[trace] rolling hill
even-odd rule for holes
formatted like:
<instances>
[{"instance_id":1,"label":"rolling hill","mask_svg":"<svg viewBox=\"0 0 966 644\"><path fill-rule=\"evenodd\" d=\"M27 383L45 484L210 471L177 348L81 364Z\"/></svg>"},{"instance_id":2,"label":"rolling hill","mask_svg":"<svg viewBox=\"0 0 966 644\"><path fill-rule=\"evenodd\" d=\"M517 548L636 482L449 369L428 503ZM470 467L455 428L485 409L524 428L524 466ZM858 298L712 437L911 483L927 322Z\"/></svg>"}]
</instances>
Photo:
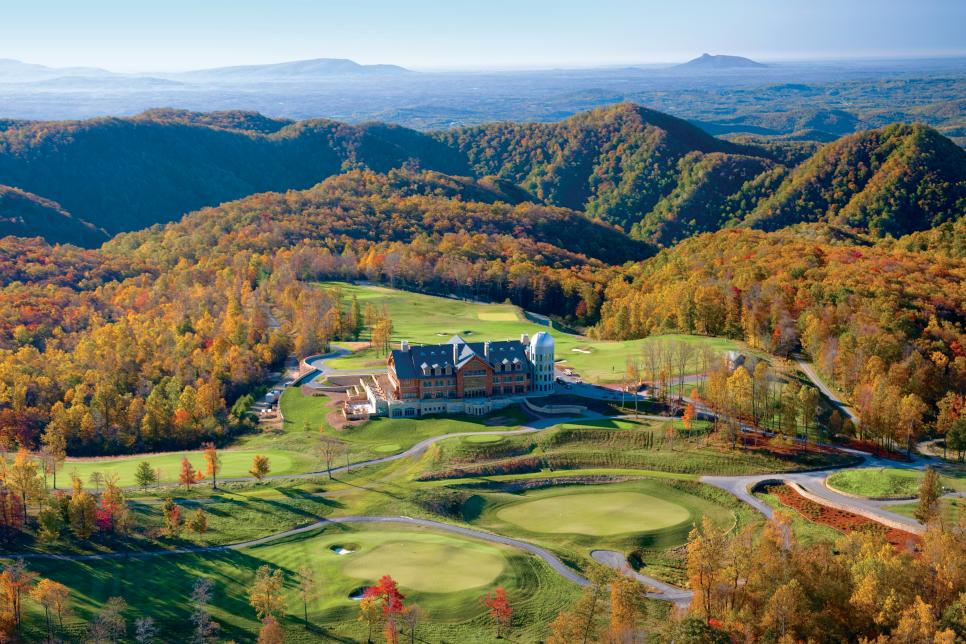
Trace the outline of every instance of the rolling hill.
<instances>
[{"instance_id":1,"label":"rolling hill","mask_svg":"<svg viewBox=\"0 0 966 644\"><path fill-rule=\"evenodd\" d=\"M508 204L529 201L581 211L650 241L667 246L695 234L737 225L773 230L803 222L823 222L881 236L901 236L957 218L966 210L964 192L965 152L936 131L923 125L896 125L848 136L823 146L738 136L733 142L715 137L687 121L627 103L585 112L555 123L502 123L430 133L379 123L349 125L329 120L289 121L241 111L202 113L157 108L133 117L64 122L7 121L0 129L0 182L54 201L73 216L113 234L175 220L188 212L261 192L308 188L331 176L359 167L381 172L402 167L435 171L473 181L487 176ZM25 222L23 234L46 234ZM100 243L79 233L74 241L84 244Z\"/></svg>"},{"instance_id":2,"label":"rolling hill","mask_svg":"<svg viewBox=\"0 0 966 644\"><path fill-rule=\"evenodd\" d=\"M539 124L500 123L438 134L439 139L464 154L477 175L495 175L518 184L542 201L574 209L585 209L589 214L629 229L675 189L680 178L679 161L691 153L720 153L768 156L763 149L731 143L714 137L684 120L631 104L621 104L579 114L557 123Z\"/></svg>"},{"instance_id":3,"label":"rolling hill","mask_svg":"<svg viewBox=\"0 0 966 644\"><path fill-rule=\"evenodd\" d=\"M54 202L16 188L0 185L0 237L11 235L23 237L42 237L51 243L70 243L86 246L99 245L108 239L107 233L86 222L74 218L58 204Z\"/></svg>"},{"instance_id":4,"label":"rolling hill","mask_svg":"<svg viewBox=\"0 0 966 644\"><path fill-rule=\"evenodd\" d=\"M934 130L925 126L896 124L885 128L851 135L823 147L810 159L791 171L774 193L758 205L745 222L749 225L767 230L775 230L802 221L822 221L867 230L877 236L891 235L895 237L936 226L963 216L966 211L966 152Z\"/></svg>"}]
</instances>

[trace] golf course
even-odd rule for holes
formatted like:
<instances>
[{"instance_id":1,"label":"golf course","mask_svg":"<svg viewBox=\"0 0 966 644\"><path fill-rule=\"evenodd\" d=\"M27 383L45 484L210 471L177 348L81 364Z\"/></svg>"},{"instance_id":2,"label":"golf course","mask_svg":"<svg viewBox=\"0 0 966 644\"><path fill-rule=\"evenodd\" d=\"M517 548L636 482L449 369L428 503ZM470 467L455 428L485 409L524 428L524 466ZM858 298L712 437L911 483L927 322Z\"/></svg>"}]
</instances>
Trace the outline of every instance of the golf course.
<instances>
[{"instance_id":1,"label":"golf course","mask_svg":"<svg viewBox=\"0 0 966 644\"><path fill-rule=\"evenodd\" d=\"M242 590L264 563L284 572L286 601L301 615L301 603L295 591L296 570L307 565L321 581L321 595L309 605L309 620L355 638L364 636L364 626L357 621L358 601L352 597L355 590L372 584L387 573L397 580L408 601L417 603L434 621L421 632L445 635L467 630L459 624L475 623L482 633L484 610L478 598L498 586L503 587L523 614L535 622L546 619L576 595L577 587L561 578L538 559L508 547L420 528L397 526L334 525L327 528L251 548L217 553L169 555L135 560L109 559L94 562L39 560L31 563L32 570L75 589L75 609L82 618L111 596L122 596L129 604L149 606L160 623L171 628L189 619L191 587L200 575L216 581L218 590L212 602L212 615L222 626L222 636L248 641L246 633L258 627ZM132 565L137 565L137 574L132 574Z\"/></svg>"},{"instance_id":2,"label":"golf course","mask_svg":"<svg viewBox=\"0 0 966 644\"><path fill-rule=\"evenodd\" d=\"M9 547L27 555L31 571L71 588L73 609L62 630L74 638L110 597L123 597L130 606L144 607L164 632L187 632L193 583L202 576L215 584L209 609L224 637L247 642L260 626L247 595L260 565L282 571L285 641L365 641L368 627L358 616L362 590L390 574L407 600L424 611L418 637L423 641L492 642L493 624L480 598L503 587L514 609L513 642L544 642L549 622L581 593L579 584L601 566L591 553L614 555L612 568L627 560L644 580L681 586L687 581L683 548L692 529L707 519L727 534L764 518L729 493L698 481L703 473L730 476L825 468L853 462L855 458L832 452L732 448L711 438L713 423L706 418L681 419L657 404L621 407L607 391L608 401L581 398L589 410L578 417L540 417L514 405L483 416L376 417L355 425L337 421L338 398L290 385L280 396L281 424L245 429L219 443L218 488L209 477L189 489L178 484L183 458L203 473L207 471L201 450L93 458L69 458L58 473L57 487L64 490L74 474L90 492L102 492L104 477L116 476L131 510L126 534L78 541L66 530L52 542L27 533ZM468 340L501 339L546 329L512 305L487 305L373 287L332 283L344 296L388 310L393 319L394 339L437 344L458 333ZM689 336L666 336L630 342L598 342L554 329L558 356L590 382L623 379L625 358L657 340L677 339L718 352L736 347L728 340ZM872 489L885 477L893 488L918 484L915 472L843 471L841 485ZM327 367L381 369L386 359L365 348L327 361ZM300 568L318 580L318 593L303 602L297 590ZM143 461L160 474L159 484L139 489L134 472ZM335 439L341 444L331 477L327 473L320 445ZM670 609L659 594L647 599L649 620L661 621ZM269 458L269 477L259 483L248 474L256 454ZM183 524L170 531L164 503L169 496L179 509ZM41 636L39 607L29 604L31 635ZM803 519L794 528L806 536L820 534ZM205 516L203 529L185 527L201 513Z\"/></svg>"}]
</instances>

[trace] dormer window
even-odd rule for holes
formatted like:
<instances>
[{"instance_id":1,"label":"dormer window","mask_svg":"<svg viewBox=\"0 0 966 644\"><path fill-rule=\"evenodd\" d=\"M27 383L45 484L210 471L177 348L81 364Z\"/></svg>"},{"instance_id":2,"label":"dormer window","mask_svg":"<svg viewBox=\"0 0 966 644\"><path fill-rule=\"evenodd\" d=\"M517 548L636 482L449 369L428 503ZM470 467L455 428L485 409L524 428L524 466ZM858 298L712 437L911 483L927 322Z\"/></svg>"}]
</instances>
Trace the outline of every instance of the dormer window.
<instances>
[{"instance_id":1,"label":"dormer window","mask_svg":"<svg viewBox=\"0 0 966 644\"><path fill-rule=\"evenodd\" d=\"M430 368L428 364L424 362L424 363L421 364L421 370L423 375L429 375L430 373Z\"/></svg>"}]
</instances>

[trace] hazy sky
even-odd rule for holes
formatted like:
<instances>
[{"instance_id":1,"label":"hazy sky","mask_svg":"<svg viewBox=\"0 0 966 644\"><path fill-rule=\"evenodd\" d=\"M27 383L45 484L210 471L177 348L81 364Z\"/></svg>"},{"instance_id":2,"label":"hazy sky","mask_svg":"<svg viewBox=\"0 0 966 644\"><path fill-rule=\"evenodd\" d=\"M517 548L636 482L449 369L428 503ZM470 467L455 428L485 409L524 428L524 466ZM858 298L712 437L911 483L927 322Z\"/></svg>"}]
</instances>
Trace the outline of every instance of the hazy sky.
<instances>
[{"instance_id":1,"label":"hazy sky","mask_svg":"<svg viewBox=\"0 0 966 644\"><path fill-rule=\"evenodd\" d=\"M119 71L177 70L236 64L262 63L321 57L346 57L365 63L394 63L416 68L535 67L562 64L587 65L681 61L704 52L737 54L762 59L783 59L945 55L966 53L966 0L477 0L473 1L411 0L161 0L5 0L0 25L0 57L57 66L99 66Z\"/></svg>"}]
</instances>

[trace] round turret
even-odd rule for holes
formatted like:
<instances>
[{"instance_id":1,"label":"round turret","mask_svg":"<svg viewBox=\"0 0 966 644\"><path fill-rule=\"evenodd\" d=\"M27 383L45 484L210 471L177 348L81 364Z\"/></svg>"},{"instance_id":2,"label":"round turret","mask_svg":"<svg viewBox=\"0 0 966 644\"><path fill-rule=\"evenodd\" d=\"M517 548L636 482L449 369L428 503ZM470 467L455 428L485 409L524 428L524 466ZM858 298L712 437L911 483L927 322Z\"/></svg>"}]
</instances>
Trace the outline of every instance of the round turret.
<instances>
[{"instance_id":1,"label":"round turret","mask_svg":"<svg viewBox=\"0 0 966 644\"><path fill-rule=\"evenodd\" d=\"M541 331L535 334L530 341L528 354L533 365L533 392L548 394L553 392L554 388L554 339L549 333Z\"/></svg>"}]
</instances>

